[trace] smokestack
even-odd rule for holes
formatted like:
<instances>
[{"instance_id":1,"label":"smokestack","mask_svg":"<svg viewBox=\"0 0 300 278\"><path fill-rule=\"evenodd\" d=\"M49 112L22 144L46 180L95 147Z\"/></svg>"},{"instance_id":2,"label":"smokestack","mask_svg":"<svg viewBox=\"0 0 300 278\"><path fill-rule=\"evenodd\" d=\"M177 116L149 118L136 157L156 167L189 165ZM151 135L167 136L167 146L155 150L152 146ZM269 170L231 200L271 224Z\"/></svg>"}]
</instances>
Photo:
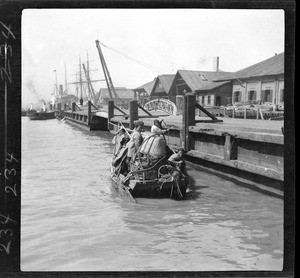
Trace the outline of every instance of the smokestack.
<instances>
[{"instance_id":1,"label":"smokestack","mask_svg":"<svg viewBox=\"0 0 300 278\"><path fill-rule=\"evenodd\" d=\"M217 57L216 66L216 72L219 72L219 57Z\"/></svg>"},{"instance_id":2,"label":"smokestack","mask_svg":"<svg viewBox=\"0 0 300 278\"><path fill-rule=\"evenodd\" d=\"M62 96L63 93L63 85L59 85L59 91Z\"/></svg>"}]
</instances>

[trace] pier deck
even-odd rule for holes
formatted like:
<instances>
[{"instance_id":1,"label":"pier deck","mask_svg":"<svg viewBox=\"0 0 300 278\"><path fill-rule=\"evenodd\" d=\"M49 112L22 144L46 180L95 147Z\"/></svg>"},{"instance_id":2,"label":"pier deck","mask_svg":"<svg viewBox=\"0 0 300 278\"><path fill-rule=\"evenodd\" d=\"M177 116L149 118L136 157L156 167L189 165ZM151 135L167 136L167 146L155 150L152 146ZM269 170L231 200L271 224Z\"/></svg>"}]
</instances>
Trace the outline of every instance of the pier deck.
<instances>
[{"instance_id":1,"label":"pier deck","mask_svg":"<svg viewBox=\"0 0 300 278\"><path fill-rule=\"evenodd\" d=\"M274 181L284 182L284 136L282 132L283 125L283 121L278 121L254 119L243 119L223 117L217 117L223 122L210 122L210 118L206 117L194 116L195 123L186 128L183 123L183 115L177 116L169 115L160 111L151 111L152 117L139 109L137 119L144 121L146 131L150 131L154 119L164 120L164 123L169 130L165 135L168 144L176 148L185 147L187 158L206 162L236 170L251 173L269 179L271 184ZM115 109L109 120L109 109L90 110L90 121L88 114L88 109L82 109L82 111L76 111L68 110L64 111L67 120L80 124L82 124L91 129L96 129L116 131L119 122L127 128L132 127L132 119L129 110L123 110L123 113Z\"/></svg>"}]
</instances>

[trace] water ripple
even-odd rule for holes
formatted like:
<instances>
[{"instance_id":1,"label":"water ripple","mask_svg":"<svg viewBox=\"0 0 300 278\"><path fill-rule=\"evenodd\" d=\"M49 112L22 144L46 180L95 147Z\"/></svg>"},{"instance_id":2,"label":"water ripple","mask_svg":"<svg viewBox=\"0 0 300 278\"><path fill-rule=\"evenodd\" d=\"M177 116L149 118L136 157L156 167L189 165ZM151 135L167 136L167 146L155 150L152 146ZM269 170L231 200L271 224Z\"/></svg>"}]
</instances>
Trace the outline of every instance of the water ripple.
<instances>
[{"instance_id":1,"label":"water ripple","mask_svg":"<svg viewBox=\"0 0 300 278\"><path fill-rule=\"evenodd\" d=\"M139 199L136 205L121 197L113 188L109 175L109 164L112 148L111 141L112 135L106 132L97 131L89 132L54 119L46 122L32 121L22 118L22 174L21 227L21 270L28 271L167 271L281 270L283 261L283 205L282 201L238 186L204 171L188 170L195 180L194 197L181 202L170 200Z\"/></svg>"}]
</instances>

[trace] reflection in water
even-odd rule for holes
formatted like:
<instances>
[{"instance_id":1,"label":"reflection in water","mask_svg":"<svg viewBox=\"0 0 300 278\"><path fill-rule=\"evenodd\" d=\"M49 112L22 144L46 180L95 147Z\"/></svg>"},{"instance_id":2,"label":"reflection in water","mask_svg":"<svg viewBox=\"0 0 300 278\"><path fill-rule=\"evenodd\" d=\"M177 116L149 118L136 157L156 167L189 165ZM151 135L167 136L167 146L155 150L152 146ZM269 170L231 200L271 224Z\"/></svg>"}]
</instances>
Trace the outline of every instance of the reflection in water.
<instances>
[{"instance_id":1,"label":"reflection in water","mask_svg":"<svg viewBox=\"0 0 300 278\"><path fill-rule=\"evenodd\" d=\"M21 270L113 271L118 270L125 271L156 270L165 271L266 270L281 270L283 258L283 200L255 192L203 170L188 168L195 181L193 195L185 201L146 199L138 199L136 205L121 197L113 188L109 175L109 163L111 155L111 134L97 131L89 132L56 120L50 120L46 123L23 119L22 142L22 195Z\"/></svg>"}]
</instances>

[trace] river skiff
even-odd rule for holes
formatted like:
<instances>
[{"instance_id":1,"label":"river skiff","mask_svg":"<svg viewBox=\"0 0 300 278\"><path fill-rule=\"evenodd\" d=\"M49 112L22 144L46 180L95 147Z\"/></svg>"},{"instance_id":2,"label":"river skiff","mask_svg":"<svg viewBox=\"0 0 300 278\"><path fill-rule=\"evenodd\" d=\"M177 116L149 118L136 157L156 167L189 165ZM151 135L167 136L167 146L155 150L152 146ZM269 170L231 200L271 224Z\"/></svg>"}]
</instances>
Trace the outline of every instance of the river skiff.
<instances>
[{"instance_id":1,"label":"river skiff","mask_svg":"<svg viewBox=\"0 0 300 278\"><path fill-rule=\"evenodd\" d=\"M111 167L111 177L114 183L114 185L122 194L126 194L133 200L136 198L169 198L179 200L184 199L187 190L188 178L178 169L168 163L168 159L174 152L167 145L164 137L159 135L153 135L146 137L130 163L130 168L127 164L127 154L130 143L128 136L123 131L123 134L117 133L114 138L115 147Z\"/></svg>"}]
</instances>

